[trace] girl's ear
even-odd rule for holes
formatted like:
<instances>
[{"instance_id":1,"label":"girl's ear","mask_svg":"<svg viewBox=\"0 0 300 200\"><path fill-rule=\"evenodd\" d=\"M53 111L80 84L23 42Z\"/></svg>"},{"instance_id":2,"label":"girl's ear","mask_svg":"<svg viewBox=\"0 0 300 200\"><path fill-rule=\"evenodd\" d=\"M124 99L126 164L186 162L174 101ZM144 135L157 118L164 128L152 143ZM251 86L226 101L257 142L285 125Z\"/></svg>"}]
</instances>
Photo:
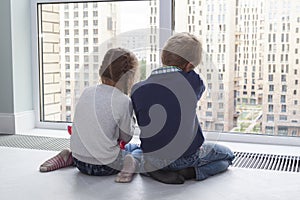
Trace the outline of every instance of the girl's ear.
<instances>
[{"instance_id":1,"label":"girl's ear","mask_svg":"<svg viewBox=\"0 0 300 200\"><path fill-rule=\"evenodd\" d=\"M187 63L183 69L183 71L188 72L189 72L194 69L194 67L190 62L188 63Z\"/></svg>"}]
</instances>

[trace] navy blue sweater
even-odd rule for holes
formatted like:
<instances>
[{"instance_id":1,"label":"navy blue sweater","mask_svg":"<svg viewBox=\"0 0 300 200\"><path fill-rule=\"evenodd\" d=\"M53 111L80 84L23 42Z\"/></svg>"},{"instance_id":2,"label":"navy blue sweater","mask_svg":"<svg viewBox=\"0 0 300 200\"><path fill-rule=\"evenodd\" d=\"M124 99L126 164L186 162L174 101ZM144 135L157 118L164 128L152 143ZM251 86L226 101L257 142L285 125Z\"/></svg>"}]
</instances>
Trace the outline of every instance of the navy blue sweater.
<instances>
[{"instance_id":1,"label":"navy blue sweater","mask_svg":"<svg viewBox=\"0 0 300 200\"><path fill-rule=\"evenodd\" d=\"M159 74L152 74L147 80L137 83L133 87L131 96L134 110L137 118L138 124L141 130L140 138L141 142L141 148L145 154L156 152L156 155L172 159L176 159L182 156L187 156L196 152L204 141L203 134L196 115L197 103L205 89L204 83L197 73L191 71L188 73L181 71L177 72L170 72Z\"/></svg>"}]
</instances>

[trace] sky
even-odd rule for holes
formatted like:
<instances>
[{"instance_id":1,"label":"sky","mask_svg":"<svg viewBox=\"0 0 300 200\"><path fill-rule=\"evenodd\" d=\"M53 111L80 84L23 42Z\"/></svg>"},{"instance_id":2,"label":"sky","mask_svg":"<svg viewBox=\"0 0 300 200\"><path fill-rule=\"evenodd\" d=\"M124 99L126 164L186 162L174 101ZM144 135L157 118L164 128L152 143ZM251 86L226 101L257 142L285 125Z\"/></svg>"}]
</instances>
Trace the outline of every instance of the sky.
<instances>
[{"instance_id":1,"label":"sky","mask_svg":"<svg viewBox=\"0 0 300 200\"><path fill-rule=\"evenodd\" d=\"M120 12L121 28L120 26L121 32L126 32L132 30L144 28L148 28L150 12L149 3L149 1L132 1L134 2L129 1L126 1L122 2L118 2L118 5L120 5Z\"/></svg>"}]
</instances>

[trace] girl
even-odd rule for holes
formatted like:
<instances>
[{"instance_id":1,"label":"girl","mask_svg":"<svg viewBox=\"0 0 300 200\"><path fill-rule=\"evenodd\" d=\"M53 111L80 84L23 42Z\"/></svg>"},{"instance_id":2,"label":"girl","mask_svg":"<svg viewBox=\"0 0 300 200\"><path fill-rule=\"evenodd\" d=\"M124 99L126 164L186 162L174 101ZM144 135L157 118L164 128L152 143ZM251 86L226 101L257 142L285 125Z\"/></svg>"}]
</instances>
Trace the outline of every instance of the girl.
<instances>
[{"instance_id":1,"label":"girl","mask_svg":"<svg viewBox=\"0 0 300 200\"><path fill-rule=\"evenodd\" d=\"M131 152L121 150L119 145L120 141L129 142L133 135L135 122L132 116L132 111L131 100L127 95L134 82L138 64L137 60L133 53L125 49L120 48L110 49L105 55L99 73L103 84L87 88L83 92L76 106L72 128L72 133L70 141L70 147L71 151L67 149L64 150L54 157L48 160L40 166L40 171L43 172L51 171L68 166L74 165L84 174L99 176L118 174L115 180L117 182L130 182L132 179L141 155L141 150L136 146L128 144L126 147Z\"/></svg>"}]
</instances>

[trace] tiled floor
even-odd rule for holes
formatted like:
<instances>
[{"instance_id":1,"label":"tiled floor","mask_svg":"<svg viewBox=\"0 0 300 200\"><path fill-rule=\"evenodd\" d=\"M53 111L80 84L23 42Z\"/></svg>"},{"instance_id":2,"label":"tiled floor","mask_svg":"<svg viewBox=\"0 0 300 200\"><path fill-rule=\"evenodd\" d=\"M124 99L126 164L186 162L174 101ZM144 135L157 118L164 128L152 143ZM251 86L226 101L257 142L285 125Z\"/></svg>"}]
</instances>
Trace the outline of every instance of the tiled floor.
<instances>
[{"instance_id":1,"label":"tiled floor","mask_svg":"<svg viewBox=\"0 0 300 200\"><path fill-rule=\"evenodd\" d=\"M274 171L236 168L230 168L227 172L210 178L202 182L188 181L183 185L166 185L155 181L147 177L136 175L134 181L128 184L120 184L114 183L114 176L106 177L93 177L80 174L77 169L71 167L48 173L40 173L38 170L39 165L48 158L56 154L58 152L27 149L23 149L0 147L0 153L1 157L0 166L0 200L28 200L44 199L71 200L84 199L127 200L154 200L158 199L169 200L191 200L195 199L212 200L221 200L225 199L234 200L242 200L247 199L252 200L275 200L280 199L284 200L293 199L298 199L300 196L300 173L278 172ZM299 156L299 148L267 146L265 145L256 145L255 148L249 144L225 143L234 150L252 151L254 149L258 152L278 153L274 151L276 150Z\"/></svg>"}]
</instances>

